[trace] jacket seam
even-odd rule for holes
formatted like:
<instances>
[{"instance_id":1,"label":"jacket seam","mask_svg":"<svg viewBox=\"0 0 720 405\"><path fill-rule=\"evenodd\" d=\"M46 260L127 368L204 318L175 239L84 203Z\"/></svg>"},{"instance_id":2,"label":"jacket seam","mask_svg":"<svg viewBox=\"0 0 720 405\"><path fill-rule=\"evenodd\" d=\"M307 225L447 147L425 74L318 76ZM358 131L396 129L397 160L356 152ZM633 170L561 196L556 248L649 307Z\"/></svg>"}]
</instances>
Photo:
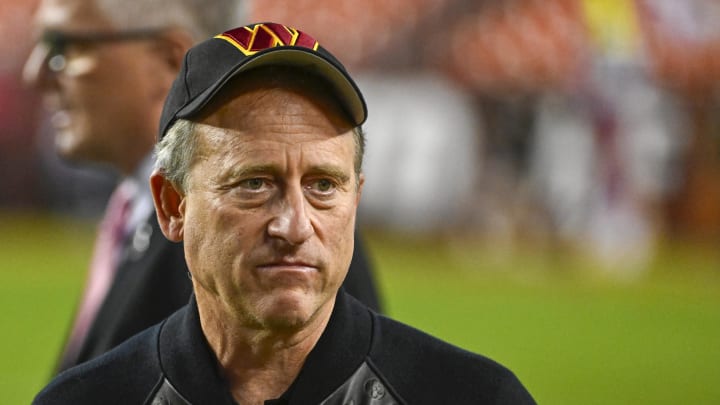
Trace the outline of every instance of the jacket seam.
<instances>
[{"instance_id":1,"label":"jacket seam","mask_svg":"<svg viewBox=\"0 0 720 405\"><path fill-rule=\"evenodd\" d=\"M378 322L378 315L368 308L367 310L370 316L370 337L371 335L370 346L365 357L365 361L368 366L382 381L385 386L400 403L400 405L407 405L407 403L404 399L388 380L386 376L382 373L380 369L373 361L371 357L376 341L378 331L376 323Z\"/></svg>"},{"instance_id":2,"label":"jacket seam","mask_svg":"<svg viewBox=\"0 0 720 405\"><path fill-rule=\"evenodd\" d=\"M143 402L143 405L150 405L154 399L158 392L162 386L164 381L164 377L162 371L159 376L159 378L156 384L154 385L149 394L148 394Z\"/></svg>"}]
</instances>

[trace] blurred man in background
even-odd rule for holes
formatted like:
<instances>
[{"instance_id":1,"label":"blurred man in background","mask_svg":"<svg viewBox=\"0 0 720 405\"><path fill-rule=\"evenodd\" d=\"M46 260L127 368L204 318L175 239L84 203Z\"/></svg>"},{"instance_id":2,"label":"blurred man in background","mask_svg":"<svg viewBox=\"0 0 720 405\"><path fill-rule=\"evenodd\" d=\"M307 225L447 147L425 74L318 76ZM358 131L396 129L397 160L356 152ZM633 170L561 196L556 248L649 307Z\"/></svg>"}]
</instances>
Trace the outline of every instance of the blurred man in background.
<instances>
[{"instance_id":1,"label":"blurred man in background","mask_svg":"<svg viewBox=\"0 0 720 405\"><path fill-rule=\"evenodd\" d=\"M116 169L122 178L110 199L99 232L85 290L58 366L62 370L100 355L139 331L160 321L188 301L191 291L182 245L168 242L159 230L148 185L148 179L153 166L152 150L156 141L157 127L165 97L182 64L185 51L199 40L226 29L244 20L244 3L237 0L158 0L127 3L121 0L42 0L35 16L39 40L25 66L24 79L42 90L44 105L50 111L57 152L67 160L99 163ZM351 270L345 283L347 290L372 308L379 309L378 296L362 248L358 245Z\"/></svg>"}]
</instances>

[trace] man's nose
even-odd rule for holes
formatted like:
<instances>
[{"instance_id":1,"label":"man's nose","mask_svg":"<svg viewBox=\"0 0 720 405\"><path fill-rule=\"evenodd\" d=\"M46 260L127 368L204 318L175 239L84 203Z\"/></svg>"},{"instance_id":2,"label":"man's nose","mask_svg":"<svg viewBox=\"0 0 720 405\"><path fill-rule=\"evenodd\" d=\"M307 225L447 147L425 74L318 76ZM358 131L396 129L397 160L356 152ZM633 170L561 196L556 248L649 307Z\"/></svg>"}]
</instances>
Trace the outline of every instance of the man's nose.
<instances>
[{"instance_id":1,"label":"man's nose","mask_svg":"<svg viewBox=\"0 0 720 405\"><path fill-rule=\"evenodd\" d=\"M300 245L311 237L314 232L314 228L307 211L308 206L300 186L287 191L280 202L278 202L278 212L272 219L268 225L268 232L271 237L282 239L292 245Z\"/></svg>"},{"instance_id":2,"label":"man's nose","mask_svg":"<svg viewBox=\"0 0 720 405\"><path fill-rule=\"evenodd\" d=\"M47 47L41 44L37 44L32 50L24 66L22 74L23 80L28 85L39 88L44 88L48 83L52 75L47 65L50 51Z\"/></svg>"}]
</instances>

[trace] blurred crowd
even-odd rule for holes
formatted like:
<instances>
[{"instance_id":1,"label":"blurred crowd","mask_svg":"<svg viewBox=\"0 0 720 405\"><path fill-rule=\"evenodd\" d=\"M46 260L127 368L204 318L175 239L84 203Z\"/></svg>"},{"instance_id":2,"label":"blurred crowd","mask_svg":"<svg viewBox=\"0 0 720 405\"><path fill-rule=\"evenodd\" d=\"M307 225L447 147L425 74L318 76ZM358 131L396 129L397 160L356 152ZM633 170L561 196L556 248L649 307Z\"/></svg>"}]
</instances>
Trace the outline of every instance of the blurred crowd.
<instances>
[{"instance_id":1,"label":"blurred crowd","mask_svg":"<svg viewBox=\"0 0 720 405\"><path fill-rule=\"evenodd\" d=\"M465 231L513 242L559 241L580 247L604 260L644 263L660 238L686 238L716 243L720 240L720 2L713 0L492 0L365 0L293 0L254 2L251 13L255 21L279 21L311 32L327 48L332 50L358 79L368 101L366 184L359 218L361 227L386 227L415 232ZM115 174L102 168L74 167L58 160L37 95L21 84L21 70L33 40L31 17L35 0L2 0L0 10L0 134L0 207L42 209L74 215L99 215L114 184Z\"/></svg>"}]
</instances>

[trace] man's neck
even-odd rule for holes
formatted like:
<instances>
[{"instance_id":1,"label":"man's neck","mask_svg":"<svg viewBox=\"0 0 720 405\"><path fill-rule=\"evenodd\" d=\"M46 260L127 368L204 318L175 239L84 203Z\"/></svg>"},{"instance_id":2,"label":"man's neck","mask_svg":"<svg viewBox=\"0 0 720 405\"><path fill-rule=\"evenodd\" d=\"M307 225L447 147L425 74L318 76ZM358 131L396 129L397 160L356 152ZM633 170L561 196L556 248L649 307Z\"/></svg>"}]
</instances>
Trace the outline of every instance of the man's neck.
<instances>
[{"instance_id":1,"label":"man's neck","mask_svg":"<svg viewBox=\"0 0 720 405\"><path fill-rule=\"evenodd\" d=\"M229 388L235 400L243 404L263 404L265 400L277 398L285 392L299 374L306 358L317 342L328 323L335 302L329 302L304 326L291 330L273 330L247 326L235 316L223 310L215 299L203 296L202 292L196 292L203 333L216 357L222 373L229 383Z\"/></svg>"}]
</instances>

